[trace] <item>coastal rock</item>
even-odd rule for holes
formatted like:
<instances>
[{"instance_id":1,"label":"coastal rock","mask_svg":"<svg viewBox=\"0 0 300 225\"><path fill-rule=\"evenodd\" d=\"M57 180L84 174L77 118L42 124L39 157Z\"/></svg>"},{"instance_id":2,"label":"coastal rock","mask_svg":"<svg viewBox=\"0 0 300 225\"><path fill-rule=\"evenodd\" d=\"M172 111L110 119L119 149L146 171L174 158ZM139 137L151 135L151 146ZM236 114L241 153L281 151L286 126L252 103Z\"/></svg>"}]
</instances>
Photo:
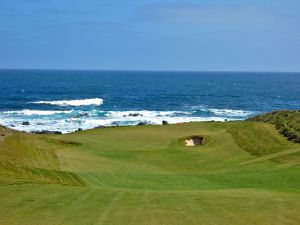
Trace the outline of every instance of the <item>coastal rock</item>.
<instances>
[{"instance_id":1,"label":"coastal rock","mask_svg":"<svg viewBox=\"0 0 300 225\"><path fill-rule=\"evenodd\" d=\"M27 121L23 121L25 122L22 122L22 126L23 125L27 126L31 124Z\"/></svg>"},{"instance_id":2,"label":"coastal rock","mask_svg":"<svg viewBox=\"0 0 300 225\"><path fill-rule=\"evenodd\" d=\"M72 118L78 118L88 116L88 113L81 113L81 114L73 116Z\"/></svg>"},{"instance_id":3,"label":"coastal rock","mask_svg":"<svg viewBox=\"0 0 300 225\"><path fill-rule=\"evenodd\" d=\"M12 124L9 126L14 127L16 126Z\"/></svg>"},{"instance_id":4,"label":"coastal rock","mask_svg":"<svg viewBox=\"0 0 300 225\"><path fill-rule=\"evenodd\" d=\"M78 128L77 131L77 132L82 131L82 128Z\"/></svg>"},{"instance_id":5,"label":"coastal rock","mask_svg":"<svg viewBox=\"0 0 300 225\"><path fill-rule=\"evenodd\" d=\"M142 114L138 113L130 113L126 116L128 116L134 117L143 116ZM126 115L123 116L125 117Z\"/></svg>"},{"instance_id":6,"label":"coastal rock","mask_svg":"<svg viewBox=\"0 0 300 225\"><path fill-rule=\"evenodd\" d=\"M148 124L145 122L140 122L136 125L139 126L143 126Z\"/></svg>"},{"instance_id":7,"label":"coastal rock","mask_svg":"<svg viewBox=\"0 0 300 225\"><path fill-rule=\"evenodd\" d=\"M40 131L31 131L31 133L36 134L62 134L62 132L58 131L53 131L44 130Z\"/></svg>"},{"instance_id":8,"label":"coastal rock","mask_svg":"<svg viewBox=\"0 0 300 225\"><path fill-rule=\"evenodd\" d=\"M110 124L113 126L119 126L119 122L118 121L114 121Z\"/></svg>"},{"instance_id":9,"label":"coastal rock","mask_svg":"<svg viewBox=\"0 0 300 225\"><path fill-rule=\"evenodd\" d=\"M169 123L167 121L163 120L162 123L162 125L168 125Z\"/></svg>"}]
</instances>

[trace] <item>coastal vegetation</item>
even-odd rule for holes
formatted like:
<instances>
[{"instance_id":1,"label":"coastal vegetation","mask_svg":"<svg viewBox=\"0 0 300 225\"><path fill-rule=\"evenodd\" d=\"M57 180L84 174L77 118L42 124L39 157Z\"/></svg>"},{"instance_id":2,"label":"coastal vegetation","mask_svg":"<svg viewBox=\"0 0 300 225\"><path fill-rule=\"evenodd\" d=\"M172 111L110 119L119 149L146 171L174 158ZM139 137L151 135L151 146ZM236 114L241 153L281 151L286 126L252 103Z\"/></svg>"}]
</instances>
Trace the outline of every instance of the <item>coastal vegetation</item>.
<instances>
[{"instance_id":1,"label":"coastal vegetation","mask_svg":"<svg viewBox=\"0 0 300 225\"><path fill-rule=\"evenodd\" d=\"M268 113L260 115L258 115L252 118L248 119L250 121L259 121L273 124L279 132L290 140L295 142L300 143L300 110L297 111L293 110L282 110L280 111L275 111Z\"/></svg>"},{"instance_id":2,"label":"coastal vegetation","mask_svg":"<svg viewBox=\"0 0 300 225\"><path fill-rule=\"evenodd\" d=\"M251 119L258 121L208 122L186 123L161 126L145 126L100 128L63 135L53 135L29 134L0 127L0 225L35 224L53 225L62 224L129 224L133 225L168 224L253 225L257 224L269 225L278 224L295 225L300 223L300 145L287 139L276 130L274 125L296 130L298 124L295 114L289 113L287 117L276 113L270 115L265 124L262 116ZM201 141L199 145L187 146L185 140Z\"/></svg>"}]
</instances>

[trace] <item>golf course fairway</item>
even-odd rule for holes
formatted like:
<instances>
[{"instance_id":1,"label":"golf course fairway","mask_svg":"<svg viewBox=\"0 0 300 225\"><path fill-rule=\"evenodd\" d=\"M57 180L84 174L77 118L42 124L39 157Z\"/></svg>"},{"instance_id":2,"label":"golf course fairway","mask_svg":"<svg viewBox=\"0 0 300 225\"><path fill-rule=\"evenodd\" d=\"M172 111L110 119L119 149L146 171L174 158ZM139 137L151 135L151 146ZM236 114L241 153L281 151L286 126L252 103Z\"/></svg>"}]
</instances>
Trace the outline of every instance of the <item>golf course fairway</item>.
<instances>
[{"instance_id":1,"label":"golf course fairway","mask_svg":"<svg viewBox=\"0 0 300 225\"><path fill-rule=\"evenodd\" d=\"M300 144L289 141L276 130L273 125L260 122L238 121L236 122L206 122L188 123L160 126L142 126L99 128L62 135L43 135L29 134L0 127L0 225L98 225L117 225L121 224L138 225L294 225L300 224ZM200 134L205 140L202 144L193 147L185 145L185 139Z\"/></svg>"}]
</instances>

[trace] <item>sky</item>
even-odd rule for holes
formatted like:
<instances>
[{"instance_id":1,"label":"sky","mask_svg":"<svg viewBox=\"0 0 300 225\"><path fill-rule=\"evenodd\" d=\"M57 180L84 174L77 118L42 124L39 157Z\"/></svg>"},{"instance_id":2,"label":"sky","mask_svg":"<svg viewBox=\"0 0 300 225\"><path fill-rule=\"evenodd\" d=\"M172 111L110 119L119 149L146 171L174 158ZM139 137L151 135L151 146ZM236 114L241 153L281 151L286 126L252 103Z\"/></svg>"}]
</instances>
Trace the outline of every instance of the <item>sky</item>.
<instances>
[{"instance_id":1,"label":"sky","mask_svg":"<svg viewBox=\"0 0 300 225\"><path fill-rule=\"evenodd\" d=\"M23 69L88 69L111 70L179 70L212 71L300 71L300 0L165 0L13 0L0 0L0 68Z\"/></svg>"}]
</instances>

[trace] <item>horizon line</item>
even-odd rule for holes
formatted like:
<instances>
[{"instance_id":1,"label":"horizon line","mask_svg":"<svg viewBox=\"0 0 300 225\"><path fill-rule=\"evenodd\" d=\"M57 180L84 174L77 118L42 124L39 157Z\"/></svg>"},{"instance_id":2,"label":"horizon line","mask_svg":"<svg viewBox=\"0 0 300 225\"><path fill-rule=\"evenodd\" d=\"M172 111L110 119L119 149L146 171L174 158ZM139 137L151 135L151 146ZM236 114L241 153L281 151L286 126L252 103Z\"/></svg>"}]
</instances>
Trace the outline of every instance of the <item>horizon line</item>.
<instances>
[{"instance_id":1,"label":"horizon line","mask_svg":"<svg viewBox=\"0 0 300 225\"><path fill-rule=\"evenodd\" d=\"M65 68L56 69L50 68L52 69L40 68L0 68L0 70L17 70L38 71L100 71L121 72L186 72L197 73L195 72L204 73L216 73L220 72L227 73L300 73L300 71L281 71L261 70L248 70L250 71L242 70L180 70L154 69L82 69L84 68L79 69L75 69Z\"/></svg>"}]
</instances>

